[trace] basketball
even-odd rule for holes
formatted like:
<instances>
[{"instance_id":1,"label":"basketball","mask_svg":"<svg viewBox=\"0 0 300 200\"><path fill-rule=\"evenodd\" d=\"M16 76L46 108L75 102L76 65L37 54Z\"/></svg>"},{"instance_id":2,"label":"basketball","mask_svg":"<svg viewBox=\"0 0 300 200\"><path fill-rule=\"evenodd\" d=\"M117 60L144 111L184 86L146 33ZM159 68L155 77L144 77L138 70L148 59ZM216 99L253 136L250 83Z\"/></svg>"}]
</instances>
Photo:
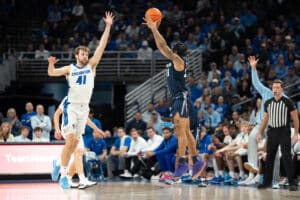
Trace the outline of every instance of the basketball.
<instances>
[{"instance_id":1,"label":"basketball","mask_svg":"<svg viewBox=\"0 0 300 200\"><path fill-rule=\"evenodd\" d=\"M158 22L158 26L159 25L162 19L162 14L160 10L156 8L150 8L146 11L145 16L145 17L149 16L153 21Z\"/></svg>"}]
</instances>

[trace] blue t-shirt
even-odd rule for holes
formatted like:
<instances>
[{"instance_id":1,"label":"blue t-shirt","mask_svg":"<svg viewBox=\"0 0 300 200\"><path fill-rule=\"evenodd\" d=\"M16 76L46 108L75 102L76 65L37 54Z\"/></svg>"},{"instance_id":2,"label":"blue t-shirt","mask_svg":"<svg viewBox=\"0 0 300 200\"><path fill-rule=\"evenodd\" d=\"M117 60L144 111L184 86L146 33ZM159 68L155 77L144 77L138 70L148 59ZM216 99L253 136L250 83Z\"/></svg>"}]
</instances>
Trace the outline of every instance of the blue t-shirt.
<instances>
[{"instance_id":1,"label":"blue t-shirt","mask_svg":"<svg viewBox=\"0 0 300 200\"><path fill-rule=\"evenodd\" d=\"M21 116L21 122L23 126L26 126L31 128L31 120L30 120L32 116L38 115L37 114L36 112L32 112L30 113L26 113Z\"/></svg>"},{"instance_id":2,"label":"blue t-shirt","mask_svg":"<svg viewBox=\"0 0 300 200\"><path fill-rule=\"evenodd\" d=\"M129 148L130 148L131 138L128 136L123 136L126 137L124 143L123 147L124 146L125 146ZM118 150L120 150L121 144L121 138L118 138L115 142L113 146Z\"/></svg>"},{"instance_id":3,"label":"blue t-shirt","mask_svg":"<svg viewBox=\"0 0 300 200\"><path fill-rule=\"evenodd\" d=\"M90 139L94 138L93 137L93 129L87 125L86 124L84 137ZM97 119L96 118L92 118L91 120L98 128L102 130L102 126L101 122Z\"/></svg>"},{"instance_id":4,"label":"blue t-shirt","mask_svg":"<svg viewBox=\"0 0 300 200\"><path fill-rule=\"evenodd\" d=\"M87 141L86 146L86 148L90 149L90 151L95 152L97 156L101 155L105 149L106 151L107 149L107 145L104 139L100 138L98 140L92 139Z\"/></svg>"}]
</instances>

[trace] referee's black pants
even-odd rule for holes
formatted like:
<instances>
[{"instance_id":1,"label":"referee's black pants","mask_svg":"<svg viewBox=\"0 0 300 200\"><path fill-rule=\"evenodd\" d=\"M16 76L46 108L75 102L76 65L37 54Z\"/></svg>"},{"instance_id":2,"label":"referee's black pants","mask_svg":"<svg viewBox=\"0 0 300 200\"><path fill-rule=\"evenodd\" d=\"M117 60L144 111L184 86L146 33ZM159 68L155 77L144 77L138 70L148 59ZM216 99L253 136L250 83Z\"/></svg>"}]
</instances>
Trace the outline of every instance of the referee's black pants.
<instances>
[{"instance_id":1,"label":"referee's black pants","mask_svg":"<svg viewBox=\"0 0 300 200\"><path fill-rule=\"evenodd\" d=\"M290 129L289 127L275 128L270 128L270 126L267 132L267 152L266 165L265 172L264 185L271 185L272 183L273 176L274 162L277 150L279 145L280 145L282 154L283 164L284 168L287 173L288 180L290 185L294 185L295 184L293 175L294 173L292 157L291 150L291 134Z\"/></svg>"}]
</instances>

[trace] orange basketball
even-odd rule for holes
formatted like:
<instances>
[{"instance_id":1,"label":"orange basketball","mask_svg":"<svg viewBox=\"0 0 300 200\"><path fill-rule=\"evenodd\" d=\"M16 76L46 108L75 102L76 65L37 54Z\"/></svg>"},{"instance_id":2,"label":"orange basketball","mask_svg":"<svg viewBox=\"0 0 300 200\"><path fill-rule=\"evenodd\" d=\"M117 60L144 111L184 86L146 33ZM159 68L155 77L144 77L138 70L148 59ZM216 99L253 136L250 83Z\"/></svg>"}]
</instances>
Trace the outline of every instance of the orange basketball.
<instances>
[{"instance_id":1,"label":"orange basketball","mask_svg":"<svg viewBox=\"0 0 300 200\"><path fill-rule=\"evenodd\" d=\"M145 15L146 16L144 17L149 16L153 21L158 22L159 25L162 19L162 14L160 10L156 8L150 8L146 11Z\"/></svg>"}]
</instances>

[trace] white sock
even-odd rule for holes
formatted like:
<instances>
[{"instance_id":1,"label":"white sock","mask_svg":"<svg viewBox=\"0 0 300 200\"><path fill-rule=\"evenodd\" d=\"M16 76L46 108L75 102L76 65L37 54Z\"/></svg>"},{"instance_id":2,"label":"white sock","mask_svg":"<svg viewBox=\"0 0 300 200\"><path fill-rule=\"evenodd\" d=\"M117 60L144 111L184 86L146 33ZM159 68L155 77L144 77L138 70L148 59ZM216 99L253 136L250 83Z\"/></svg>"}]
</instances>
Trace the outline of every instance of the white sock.
<instances>
[{"instance_id":1,"label":"white sock","mask_svg":"<svg viewBox=\"0 0 300 200\"><path fill-rule=\"evenodd\" d=\"M80 174L79 177L79 181L80 183L84 183L86 179L84 175L85 174Z\"/></svg>"},{"instance_id":2,"label":"white sock","mask_svg":"<svg viewBox=\"0 0 300 200\"><path fill-rule=\"evenodd\" d=\"M230 177L234 178L235 176L233 171L230 171L229 173Z\"/></svg>"},{"instance_id":3,"label":"white sock","mask_svg":"<svg viewBox=\"0 0 300 200\"><path fill-rule=\"evenodd\" d=\"M243 179L244 177L244 171L240 171L239 173L239 177Z\"/></svg>"},{"instance_id":4,"label":"white sock","mask_svg":"<svg viewBox=\"0 0 300 200\"><path fill-rule=\"evenodd\" d=\"M223 170L219 170L219 176L224 177L224 171Z\"/></svg>"},{"instance_id":5,"label":"white sock","mask_svg":"<svg viewBox=\"0 0 300 200\"><path fill-rule=\"evenodd\" d=\"M72 177L68 175L67 176L67 177L71 183L72 180Z\"/></svg>"},{"instance_id":6,"label":"white sock","mask_svg":"<svg viewBox=\"0 0 300 200\"><path fill-rule=\"evenodd\" d=\"M61 170L61 175L62 177L67 176L67 167L63 167L62 165Z\"/></svg>"}]
</instances>

